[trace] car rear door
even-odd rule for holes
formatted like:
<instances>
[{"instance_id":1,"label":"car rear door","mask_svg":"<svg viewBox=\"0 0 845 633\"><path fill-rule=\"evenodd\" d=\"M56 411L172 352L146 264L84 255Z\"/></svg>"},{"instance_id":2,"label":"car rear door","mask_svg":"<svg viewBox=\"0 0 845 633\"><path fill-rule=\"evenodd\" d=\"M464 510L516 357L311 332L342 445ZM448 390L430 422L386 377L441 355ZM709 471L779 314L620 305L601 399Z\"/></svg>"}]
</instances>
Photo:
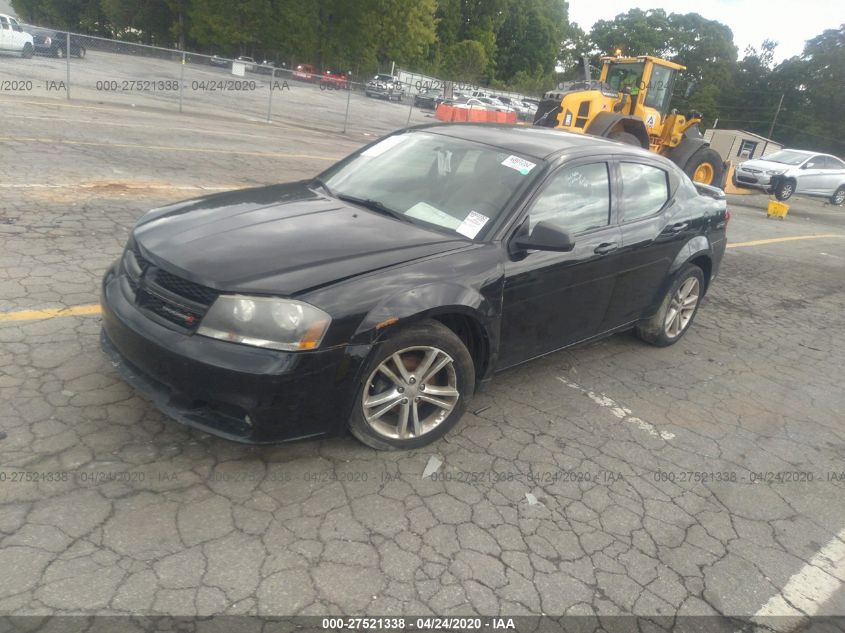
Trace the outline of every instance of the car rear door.
<instances>
[{"instance_id":1,"label":"car rear door","mask_svg":"<svg viewBox=\"0 0 845 633\"><path fill-rule=\"evenodd\" d=\"M660 288L665 280L671 265L683 245L702 228L701 219L685 218L675 199L677 179L674 183L669 167L645 157L624 156L618 161L619 213L622 244L618 257L619 272L607 312L605 327L610 329L640 320L653 303Z\"/></svg>"},{"instance_id":2,"label":"car rear door","mask_svg":"<svg viewBox=\"0 0 845 633\"><path fill-rule=\"evenodd\" d=\"M499 367L506 367L590 337L600 332L616 276L616 253L620 243L620 234L615 222L610 164L605 160L584 159L563 166L548 176L530 204L525 220L531 229L541 220L553 222L574 236L574 249L569 252L530 251L516 255L505 263Z\"/></svg>"}]
</instances>

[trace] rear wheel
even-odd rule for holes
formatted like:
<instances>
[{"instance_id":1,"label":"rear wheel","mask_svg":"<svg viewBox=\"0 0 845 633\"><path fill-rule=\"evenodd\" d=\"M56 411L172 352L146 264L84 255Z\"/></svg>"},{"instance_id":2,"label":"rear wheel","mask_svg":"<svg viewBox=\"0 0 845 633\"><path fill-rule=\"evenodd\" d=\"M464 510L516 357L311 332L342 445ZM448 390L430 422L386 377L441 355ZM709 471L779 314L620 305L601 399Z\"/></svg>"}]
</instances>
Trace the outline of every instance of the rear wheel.
<instances>
[{"instance_id":1,"label":"rear wheel","mask_svg":"<svg viewBox=\"0 0 845 633\"><path fill-rule=\"evenodd\" d=\"M55 57L60 59L64 58L65 54L64 53L64 49L61 47L57 47L55 50Z\"/></svg>"},{"instance_id":2,"label":"rear wheel","mask_svg":"<svg viewBox=\"0 0 845 633\"><path fill-rule=\"evenodd\" d=\"M845 186L838 188L833 195L830 200L831 204L837 206L841 206L845 201Z\"/></svg>"},{"instance_id":3,"label":"rear wheel","mask_svg":"<svg viewBox=\"0 0 845 633\"><path fill-rule=\"evenodd\" d=\"M783 201L788 200L795 193L795 182L792 180L786 179L788 180L783 180L775 187L775 196L778 200Z\"/></svg>"},{"instance_id":4,"label":"rear wheel","mask_svg":"<svg viewBox=\"0 0 845 633\"><path fill-rule=\"evenodd\" d=\"M349 424L351 432L361 441L371 447L381 450L411 449L426 445L441 437L457 423L474 391L475 377L473 361L463 342L450 330L437 321L425 321L400 330L381 344L364 373L366 378L357 395Z\"/></svg>"},{"instance_id":5,"label":"rear wheel","mask_svg":"<svg viewBox=\"0 0 845 633\"><path fill-rule=\"evenodd\" d=\"M639 338L656 346L663 347L674 344L685 334L692 322L700 304L700 300L703 294L704 278L701 268L691 263L683 267L670 288L657 312L653 317L637 326L635 330Z\"/></svg>"},{"instance_id":6,"label":"rear wheel","mask_svg":"<svg viewBox=\"0 0 845 633\"><path fill-rule=\"evenodd\" d=\"M81 46L79 46L76 56L81 59L85 58L86 52L86 51L85 47Z\"/></svg>"},{"instance_id":7,"label":"rear wheel","mask_svg":"<svg viewBox=\"0 0 845 633\"><path fill-rule=\"evenodd\" d=\"M609 139L618 141L627 144L635 146L642 147L642 146L638 138L634 135L630 133L626 132L613 132L608 135Z\"/></svg>"},{"instance_id":8,"label":"rear wheel","mask_svg":"<svg viewBox=\"0 0 845 633\"><path fill-rule=\"evenodd\" d=\"M714 149L707 147L703 147L694 153L687 162L684 171L693 181L708 185L718 186L721 182L723 170L723 162L720 155Z\"/></svg>"}]
</instances>

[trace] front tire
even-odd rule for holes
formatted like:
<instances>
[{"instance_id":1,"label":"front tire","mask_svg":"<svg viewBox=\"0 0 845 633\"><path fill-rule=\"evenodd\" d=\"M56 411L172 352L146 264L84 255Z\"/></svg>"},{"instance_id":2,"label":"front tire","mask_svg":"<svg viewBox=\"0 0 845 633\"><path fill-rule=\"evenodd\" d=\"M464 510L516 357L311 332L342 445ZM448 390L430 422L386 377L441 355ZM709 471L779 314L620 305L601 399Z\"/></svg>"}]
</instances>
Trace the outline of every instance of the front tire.
<instances>
[{"instance_id":1,"label":"front tire","mask_svg":"<svg viewBox=\"0 0 845 633\"><path fill-rule=\"evenodd\" d=\"M64 50L62 47L57 47L55 50L55 57L59 59L61 59L65 57Z\"/></svg>"},{"instance_id":2,"label":"front tire","mask_svg":"<svg viewBox=\"0 0 845 633\"><path fill-rule=\"evenodd\" d=\"M795 191L795 181L788 179L780 182L775 189L775 197L780 201L785 201L792 197Z\"/></svg>"},{"instance_id":3,"label":"front tire","mask_svg":"<svg viewBox=\"0 0 845 633\"><path fill-rule=\"evenodd\" d=\"M642 145L639 140L636 136L630 133L626 132L614 132L609 134L607 138L633 146L642 147Z\"/></svg>"},{"instance_id":4,"label":"front tire","mask_svg":"<svg viewBox=\"0 0 845 633\"><path fill-rule=\"evenodd\" d=\"M406 450L424 446L440 438L452 428L462 416L475 388L475 373L473 361L465 345L452 331L437 321L427 320L398 330L379 345L363 373L365 378L356 395L349 423L351 433L363 443L378 450Z\"/></svg>"},{"instance_id":5,"label":"front tire","mask_svg":"<svg viewBox=\"0 0 845 633\"><path fill-rule=\"evenodd\" d=\"M704 278L702 269L693 264L687 264L680 271L669 290L655 315L635 328L636 335L646 342L659 347L665 347L673 344L682 338L692 323L699 307L704 289Z\"/></svg>"},{"instance_id":6,"label":"front tire","mask_svg":"<svg viewBox=\"0 0 845 633\"><path fill-rule=\"evenodd\" d=\"M836 191L830 199L830 203L835 206L841 206L845 201L845 186L842 186Z\"/></svg>"},{"instance_id":7,"label":"front tire","mask_svg":"<svg viewBox=\"0 0 845 633\"><path fill-rule=\"evenodd\" d=\"M702 147L693 154L687 162L684 171L693 181L708 185L716 186L720 186L724 169L721 157L716 151L709 147Z\"/></svg>"},{"instance_id":8,"label":"front tire","mask_svg":"<svg viewBox=\"0 0 845 633\"><path fill-rule=\"evenodd\" d=\"M84 46L79 46L76 56L80 59L84 59L86 55L86 50Z\"/></svg>"},{"instance_id":9,"label":"front tire","mask_svg":"<svg viewBox=\"0 0 845 633\"><path fill-rule=\"evenodd\" d=\"M34 51L33 45L31 43L27 42L24 46L21 54L22 58L27 59L32 58Z\"/></svg>"}]
</instances>

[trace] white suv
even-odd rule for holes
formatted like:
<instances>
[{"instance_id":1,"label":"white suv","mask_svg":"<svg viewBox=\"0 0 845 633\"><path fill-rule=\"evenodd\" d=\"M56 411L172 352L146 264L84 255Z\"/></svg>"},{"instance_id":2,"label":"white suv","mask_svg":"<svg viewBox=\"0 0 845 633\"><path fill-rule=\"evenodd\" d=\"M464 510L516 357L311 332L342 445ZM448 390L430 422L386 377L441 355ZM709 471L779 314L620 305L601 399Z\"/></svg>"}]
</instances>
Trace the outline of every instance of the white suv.
<instances>
[{"instance_id":1,"label":"white suv","mask_svg":"<svg viewBox=\"0 0 845 633\"><path fill-rule=\"evenodd\" d=\"M845 203L845 162L831 155L792 149L785 149L762 158L745 161L737 167L735 174L735 184L749 186L761 187L774 193L779 200L786 200L796 193L829 198L831 204L838 205Z\"/></svg>"},{"instance_id":2,"label":"white suv","mask_svg":"<svg viewBox=\"0 0 845 633\"><path fill-rule=\"evenodd\" d=\"M11 16L4 14L0 14L0 53L10 53L19 54L25 58L33 57L34 49L33 38L31 34L24 32L17 19Z\"/></svg>"}]
</instances>

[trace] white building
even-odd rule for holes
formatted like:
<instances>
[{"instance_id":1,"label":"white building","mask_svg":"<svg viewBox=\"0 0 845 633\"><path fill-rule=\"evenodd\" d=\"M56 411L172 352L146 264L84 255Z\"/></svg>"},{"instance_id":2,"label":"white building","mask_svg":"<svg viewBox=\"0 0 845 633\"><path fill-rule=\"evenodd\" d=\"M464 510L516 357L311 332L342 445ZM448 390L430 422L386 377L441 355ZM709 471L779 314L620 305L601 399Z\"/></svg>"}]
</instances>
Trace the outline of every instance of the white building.
<instances>
[{"instance_id":1,"label":"white building","mask_svg":"<svg viewBox=\"0 0 845 633\"><path fill-rule=\"evenodd\" d=\"M737 163L754 158L760 158L783 149L783 145L775 141L753 133L742 130L722 129L709 129L704 134L704 138L710 142L711 147L719 153L723 160L731 160Z\"/></svg>"}]
</instances>

